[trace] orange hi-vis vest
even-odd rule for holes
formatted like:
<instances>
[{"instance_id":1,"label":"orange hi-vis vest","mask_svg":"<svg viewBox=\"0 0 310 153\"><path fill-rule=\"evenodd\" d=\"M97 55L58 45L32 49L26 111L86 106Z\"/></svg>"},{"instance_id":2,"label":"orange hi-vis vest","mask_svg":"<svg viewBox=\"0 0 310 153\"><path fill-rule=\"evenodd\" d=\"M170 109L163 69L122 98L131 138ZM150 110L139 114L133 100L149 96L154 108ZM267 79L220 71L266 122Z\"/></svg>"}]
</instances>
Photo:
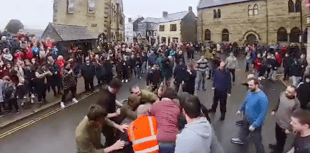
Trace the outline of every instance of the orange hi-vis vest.
<instances>
[{"instance_id":1,"label":"orange hi-vis vest","mask_svg":"<svg viewBox=\"0 0 310 153\"><path fill-rule=\"evenodd\" d=\"M157 136L157 122L155 118L156 117L143 115L144 116L139 116L136 120L132 122L127 130L128 130L128 134L129 138L133 145L133 150L137 153L159 153L159 148L156 136Z\"/></svg>"}]
</instances>

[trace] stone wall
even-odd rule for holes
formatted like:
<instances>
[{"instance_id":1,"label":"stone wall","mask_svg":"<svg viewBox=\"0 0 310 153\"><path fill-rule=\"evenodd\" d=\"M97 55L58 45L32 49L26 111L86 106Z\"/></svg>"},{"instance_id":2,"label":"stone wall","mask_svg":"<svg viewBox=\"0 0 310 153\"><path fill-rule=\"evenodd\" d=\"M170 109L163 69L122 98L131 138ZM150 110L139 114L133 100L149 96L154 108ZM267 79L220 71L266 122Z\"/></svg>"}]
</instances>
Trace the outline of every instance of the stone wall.
<instances>
[{"instance_id":1,"label":"stone wall","mask_svg":"<svg viewBox=\"0 0 310 153\"><path fill-rule=\"evenodd\" d=\"M199 42L204 42L205 37L204 33L207 28L211 31L211 40L218 43L222 41L222 30L225 28L229 30L230 34L229 38L230 42L236 42L242 44L246 39L248 34L253 34L257 37L259 42L265 44L277 44L277 32L280 27L283 27L287 30L288 36L292 28L297 27L300 29L300 13L288 13L288 0L271 0L265 1L257 0L259 1L254 1L232 4L222 6L218 7L209 8L198 10L198 24L197 33ZM258 4L258 15L252 16L248 16L248 5L254 6L254 4ZM213 19L213 12L214 8L216 10L221 9L221 19ZM309 25L306 23L306 19L309 13L305 11L303 11L303 30ZM305 10L305 6L304 5L302 10Z\"/></svg>"},{"instance_id":2,"label":"stone wall","mask_svg":"<svg viewBox=\"0 0 310 153\"><path fill-rule=\"evenodd\" d=\"M170 41L171 43L173 38L178 38L179 40L180 42L181 40L180 41L181 37L181 21L173 21L171 22L163 23L159 23L159 26L157 27L160 27L160 25L164 25L165 27L164 31L159 31L158 29L158 33L160 37L160 38L160 42L162 39L161 39L162 37L166 37L166 43L168 43L168 39L170 36ZM175 28L177 28L176 31L170 31L170 24L176 24L177 27Z\"/></svg>"},{"instance_id":3,"label":"stone wall","mask_svg":"<svg viewBox=\"0 0 310 153\"><path fill-rule=\"evenodd\" d=\"M108 27L106 26L110 19L111 21L111 33L116 33L117 29L117 23L121 23L123 24L119 24L120 34L123 34L125 29L124 28L124 19L122 19L120 14L119 19L114 15L115 16L111 16L116 13L111 13L109 10L109 0L96 0L95 3L96 8L94 13L89 13L88 10L88 1L86 0L74 0L74 12L72 13L68 13L67 8L67 0L54 0L54 9L53 22L60 24L74 25L83 26L87 27L91 32L98 35L102 33L106 33L107 35L107 31ZM111 0L112 4L116 7L116 0ZM120 7L124 7L122 6L120 5ZM120 22L121 18L122 20L121 22ZM122 11L121 14L123 14Z\"/></svg>"}]
</instances>

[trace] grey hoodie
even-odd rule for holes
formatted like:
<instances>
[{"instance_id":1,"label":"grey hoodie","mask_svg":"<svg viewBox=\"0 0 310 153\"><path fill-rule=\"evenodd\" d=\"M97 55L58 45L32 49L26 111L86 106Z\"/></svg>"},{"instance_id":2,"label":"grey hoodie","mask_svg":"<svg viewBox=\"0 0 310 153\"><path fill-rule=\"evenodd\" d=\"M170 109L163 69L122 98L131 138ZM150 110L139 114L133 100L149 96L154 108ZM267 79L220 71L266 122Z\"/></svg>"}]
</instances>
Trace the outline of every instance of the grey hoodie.
<instances>
[{"instance_id":1,"label":"grey hoodie","mask_svg":"<svg viewBox=\"0 0 310 153\"><path fill-rule=\"evenodd\" d=\"M184 129L181 132L177 138L176 144L175 153L224 153L224 151L220 145L215 134L213 129L210 124L205 117L201 117L200 119L192 123L188 124L186 124Z\"/></svg>"}]
</instances>

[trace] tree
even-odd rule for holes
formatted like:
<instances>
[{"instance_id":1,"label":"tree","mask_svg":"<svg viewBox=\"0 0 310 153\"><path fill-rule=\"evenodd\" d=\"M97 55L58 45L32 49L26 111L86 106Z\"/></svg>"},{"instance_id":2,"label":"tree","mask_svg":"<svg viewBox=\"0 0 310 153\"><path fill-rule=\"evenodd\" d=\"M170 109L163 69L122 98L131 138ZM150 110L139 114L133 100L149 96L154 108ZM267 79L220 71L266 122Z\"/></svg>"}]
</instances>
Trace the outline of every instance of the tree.
<instances>
[{"instance_id":1,"label":"tree","mask_svg":"<svg viewBox=\"0 0 310 153\"><path fill-rule=\"evenodd\" d=\"M19 30L24 28L24 25L21 23L22 22L16 19L11 19L8 24L7 24L5 28L8 32L12 33L16 34L15 33L19 32Z\"/></svg>"}]
</instances>

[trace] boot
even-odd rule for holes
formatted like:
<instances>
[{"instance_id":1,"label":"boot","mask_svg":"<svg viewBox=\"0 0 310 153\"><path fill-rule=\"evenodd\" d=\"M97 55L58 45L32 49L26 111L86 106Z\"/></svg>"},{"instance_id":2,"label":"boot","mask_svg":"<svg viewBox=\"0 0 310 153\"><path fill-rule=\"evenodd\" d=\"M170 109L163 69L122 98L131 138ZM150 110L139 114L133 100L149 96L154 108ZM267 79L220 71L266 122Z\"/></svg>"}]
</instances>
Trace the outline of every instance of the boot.
<instances>
[{"instance_id":1,"label":"boot","mask_svg":"<svg viewBox=\"0 0 310 153\"><path fill-rule=\"evenodd\" d=\"M220 121L221 120L222 122L225 118L225 113L221 113Z\"/></svg>"}]
</instances>

